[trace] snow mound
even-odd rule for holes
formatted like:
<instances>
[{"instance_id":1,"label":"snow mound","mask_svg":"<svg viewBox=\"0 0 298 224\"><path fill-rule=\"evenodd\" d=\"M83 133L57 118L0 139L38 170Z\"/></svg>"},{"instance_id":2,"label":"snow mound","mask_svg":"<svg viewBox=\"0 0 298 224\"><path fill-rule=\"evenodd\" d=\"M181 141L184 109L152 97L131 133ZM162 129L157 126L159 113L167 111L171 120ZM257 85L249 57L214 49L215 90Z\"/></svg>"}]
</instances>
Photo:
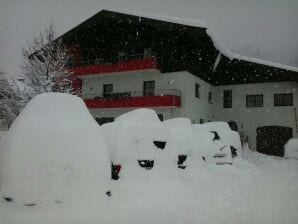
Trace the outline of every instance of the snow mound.
<instances>
[{"instance_id":1,"label":"snow mound","mask_svg":"<svg viewBox=\"0 0 298 224\"><path fill-rule=\"evenodd\" d=\"M200 129L207 130L210 132L212 132L216 131L218 134L220 138L220 141L224 143L228 146L232 146L237 149L240 150L241 148L241 143L239 133L230 129L228 123L224 122L216 121L218 122L210 122L203 124L197 125L193 125L194 129L195 129L198 131L200 131Z\"/></svg>"},{"instance_id":2,"label":"snow mound","mask_svg":"<svg viewBox=\"0 0 298 224\"><path fill-rule=\"evenodd\" d=\"M107 191L110 177L110 167L106 144L103 137L102 131L89 112L84 103L80 98L71 95L58 93L47 93L36 96L33 100L31 100L14 122L6 135L1 142L0 153L0 191L1 197L11 198L15 204L21 204L30 205L66 201L70 200L73 201L101 197L105 197L105 192Z\"/></svg>"},{"instance_id":3,"label":"snow mound","mask_svg":"<svg viewBox=\"0 0 298 224\"><path fill-rule=\"evenodd\" d=\"M151 109L137 109L132 111L131 111L122 115L121 115L115 119L115 122L120 123L129 123L148 124L157 124L161 123L155 111Z\"/></svg>"},{"instance_id":4,"label":"snow mound","mask_svg":"<svg viewBox=\"0 0 298 224\"><path fill-rule=\"evenodd\" d=\"M170 119L163 121L163 124L167 127L171 129L174 129L178 127L180 128L184 127L182 128L189 128L191 124L191 120L187 118L173 118L171 119Z\"/></svg>"},{"instance_id":5,"label":"snow mound","mask_svg":"<svg viewBox=\"0 0 298 224\"><path fill-rule=\"evenodd\" d=\"M298 138L292 138L291 140L290 138L284 147L285 151L284 152L284 156L285 158L289 158L298 159Z\"/></svg>"},{"instance_id":6,"label":"snow mound","mask_svg":"<svg viewBox=\"0 0 298 224\"><path fill-rule=\"evenodd\" d=\"M158 154L161 155L165 151L169 151L169 144L171 136L167 128L164 127L160 121L155 123L149 123L145 121L141 123L127 122L120 122L119 123L117 119L115 122L103 125L102 127L104 134L108 147L111 160L114 164L121 164L123 165L132 163L137 164L137 160L154 160L158 158ZM157 148L161 146L157 144L162 144L161 148Z\"/></svg>"}]
</instances>

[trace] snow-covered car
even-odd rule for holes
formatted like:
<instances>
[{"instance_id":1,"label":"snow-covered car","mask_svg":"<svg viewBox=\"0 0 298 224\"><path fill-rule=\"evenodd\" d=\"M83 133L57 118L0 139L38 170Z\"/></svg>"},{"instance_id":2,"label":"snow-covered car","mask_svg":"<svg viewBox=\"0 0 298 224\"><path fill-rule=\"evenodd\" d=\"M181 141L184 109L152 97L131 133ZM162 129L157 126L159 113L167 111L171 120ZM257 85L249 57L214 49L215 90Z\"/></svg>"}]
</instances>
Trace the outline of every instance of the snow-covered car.
<instances>
[{"instance_id":1,"label":"snow-covered car","mask_svg":"<svg viewBox=\"0 0 298 224\"><path fill-rule=\"evenodd\" d=\"M134 164L145 169L150 170L156 165L164 165L175 166L182 169L186 168L190 162L194 164L208 162L214 162L217 164L233 164L233 157L237 155L237 149L240 149L240 139L238 133L231 130L228 124L224 122L212 122L205 124L192 125L190 120L186 118L177 118L171 119L161 122L158 117L155 111L150 109L138 109L122 115L117 118L114 122L105 124L101 126L108 146L111 161L112 171L112 179L118 179L120 171L125 166Z\"/></svg>"},{"instance_id":2,"label":"snow-covered car","mask_svg":"<svg viewBox=\"0 0 298 224\"><path fill-rule=\"evenodd\" d=\"M213 143L211 147L214 148L212 151L215 150L213 157L216 163L219 164L229 164L233 162L232 158L236 157L237 155L241 153L241 143L239 133L230 129L228 123L224 122L207 122L209 123L193 125L193 130L195 130L198 134L205 133L207 132L212 133L212 143Z\"/></svg>"},{"instance_id":3,"label":"snow-covered car","mask_svg":"<svg viewBox=\"0 0 298 224\"><path fill-rule=\"evenodd\" d=\"M170 133L162 124L154 110L147 109L138 109L122 115L117 118L114 122L105 124L101 126L108 146L112 167L112 179L118 179L120 170L127 165L136 165L145 169L149 170L153 168L157 161L161 162L162 158L166 157L165 151L169 150L169 145ZM163 159L164 163L167 159Z\"/></svg>"}]
</instances>

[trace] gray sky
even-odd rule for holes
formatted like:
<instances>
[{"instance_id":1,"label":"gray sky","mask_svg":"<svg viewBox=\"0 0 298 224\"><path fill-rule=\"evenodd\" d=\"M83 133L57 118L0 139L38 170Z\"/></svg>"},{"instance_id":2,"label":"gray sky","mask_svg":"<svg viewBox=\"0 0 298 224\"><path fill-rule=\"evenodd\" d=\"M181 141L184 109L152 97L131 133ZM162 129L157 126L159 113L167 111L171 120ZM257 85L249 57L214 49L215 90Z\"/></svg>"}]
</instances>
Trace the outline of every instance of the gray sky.
<instances>
[{"instance_id":1,"label":"gray sky","mask_svg":"<svg viewBox=\"0 0 298 224\"><path fill-rule=\"evenodd\" d=\"M20 61L20 47L26 44L26 41L30 40L34 34L40 31L51 22L55 24L59 34L62 34L103 9L107 8L131 12L181 17L205 21L222 43L233 52L247 56L298 67L298 0L149 0L87 0L83 1L75 0L0 0L0 69L14 75L21 74L18 65Z\"/></svg>"}]
</instances>

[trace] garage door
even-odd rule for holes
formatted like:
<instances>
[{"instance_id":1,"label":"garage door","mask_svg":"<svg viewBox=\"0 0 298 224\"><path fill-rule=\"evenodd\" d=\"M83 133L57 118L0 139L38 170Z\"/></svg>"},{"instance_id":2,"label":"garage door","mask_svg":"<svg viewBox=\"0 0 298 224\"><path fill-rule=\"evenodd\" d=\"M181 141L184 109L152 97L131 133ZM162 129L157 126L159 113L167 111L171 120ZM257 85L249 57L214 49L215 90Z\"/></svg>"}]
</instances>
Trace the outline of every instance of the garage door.
<instances>
[{"instance_id":1,"label":"garage door","mask_svg":"<svg viewBox=\"0 0 298 224\"><path fill-rule=\"evenodd\" d=\"M293 134L292 132L292 128L280 126L264 126L262 127L258 127L257 130L257 135L256 144L257 150L258 152L270 155L280 156L284 156L284 146L289 139L292 138Z\"/></svg>"}]
</instances>

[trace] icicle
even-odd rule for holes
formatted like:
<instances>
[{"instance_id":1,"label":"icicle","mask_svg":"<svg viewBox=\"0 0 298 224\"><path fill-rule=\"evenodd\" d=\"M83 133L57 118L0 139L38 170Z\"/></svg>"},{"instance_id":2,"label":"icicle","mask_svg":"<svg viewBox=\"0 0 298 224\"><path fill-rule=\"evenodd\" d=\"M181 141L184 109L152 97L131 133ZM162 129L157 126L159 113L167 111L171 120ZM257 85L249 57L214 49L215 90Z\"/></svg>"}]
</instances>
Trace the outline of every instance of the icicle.
<instances>
[{"instance_id":1,"label":"icicle","mask_svg":"<svg viewBox=\"0 0 298 224\"><path fill-rule=\"evenodd\" d=\"M213 73L215 71L221 59L221 53L219 53L217 57L213 66Z\"/></svg>"}]
</instances>

